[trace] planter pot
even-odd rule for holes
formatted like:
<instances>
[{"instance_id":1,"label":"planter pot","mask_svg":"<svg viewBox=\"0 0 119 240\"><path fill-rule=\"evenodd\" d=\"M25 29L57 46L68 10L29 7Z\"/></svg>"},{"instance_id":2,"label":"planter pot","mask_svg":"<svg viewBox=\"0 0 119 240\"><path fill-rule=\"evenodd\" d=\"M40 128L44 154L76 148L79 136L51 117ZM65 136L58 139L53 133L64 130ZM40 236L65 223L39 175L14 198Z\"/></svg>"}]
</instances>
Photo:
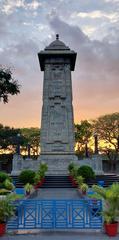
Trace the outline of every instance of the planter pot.
<instances>
[{"instance_id":1,"label":"planter pot","mask_svg":"<svg viewBox=\"0 0 119 240\"><path fill-rule=\"evenodd\" d=\"M6 231L6 224L4 223L0 223L0 236L4 235Z\"/></svg>"},{"instance_id":2,"label":"planter pot","mask_svg":"<svg viewBox=\"0 0 119 240\"><path fill-rule=\"evenodd\" d=\"M86 195L87 192L86 191L82 191L82 195Z\"/></svg>"},{"instance_id":3,"label":"planter pot","mask_svg":"<svg viewBox=\"0 0 119 240\"><path fill-rule=\"evenodd\" d=\"M74 187L78 186L76 185L76 181L74 179L72 182L73 187Z\"/></svg>"},{"instance_id":4,"label":"planter pot","mask_svg":"<svg viewBox=\"0 0 119 240\"><path fill-rule=\"evenodd\" d=\"M114 223L107 224L107 223L104 224L105 228L105 232L106 232L108 236L116 236L117 235L118 223L116 222Z\"/></svg>"},{"instance_id":5,"label":"planter pot","mask_svg":"<svg viewBox=\"0 0 119 240\"><path fill-rule=\"evenodd\" d=\"M75 187L77 186L77 183L75 179L72 179L72 186Z\"/></svg>"},{"instance_id":6,"label":"planter pot","mask_svg":"<svg viewBox=\"0 0 119 240\"><path fill-rule=\"evenodd\" d=\"M41 187L45 180L44 178L33 187L36 189L40 187Z\"/></svg>"},{"instance_id":7,"label":"planter pot","mask_svg":"<svg viewBox=\"0 0 119 240\"><path fill-rule=\"evenodd\" d=\"M37 184L33 187L36 189L40 188L39 187L39 184Z\"/></svg>"},{"instance_id":8,"label":"planter pot","mask_svg":"<svg viewBox=\"0 0 119 240\"><path fill-rule=\"evenodd\" d=\"M82 192L80 188L77 189L77 190L80 197L82 198Z\"/></svg>"},{"instance_id":9,"label":"planter pot","mask_svg":"<svg viewBox=\"0 0 119 240\"><path fill-rule=\"evenodd\" d=\"M30 191L26 191L26 196L30 196Z\"/></svg>"},{"instance_id":10,"label":"planter pot","mask_svg":"<svg viewBox=\"0 0 119 240\"><path fill-rule=\"evenodd\" d=\"M80 188L77 189L78 193L80 193L81 195L82 192Z\"/></svg>"},{"instance_id":11,"label":"planter pot","mask_svg":"<svg viewBox=\"0 0 119 240\"><path fill-rule=\"evenodd\" d=\"M68 177L71 182L73 178L70 174Z\"/></svg>"}]
</instances>

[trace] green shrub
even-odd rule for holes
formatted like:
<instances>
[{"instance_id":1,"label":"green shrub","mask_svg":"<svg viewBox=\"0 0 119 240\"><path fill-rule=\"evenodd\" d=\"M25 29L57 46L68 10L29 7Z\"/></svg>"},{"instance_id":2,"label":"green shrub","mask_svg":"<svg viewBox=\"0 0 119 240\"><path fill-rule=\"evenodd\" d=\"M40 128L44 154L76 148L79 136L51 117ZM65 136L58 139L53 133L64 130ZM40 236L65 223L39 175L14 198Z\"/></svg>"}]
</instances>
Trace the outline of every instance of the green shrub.
<instances>
[{"instance_id":1,"label":"green shrub","mask_svg":"<svg viewBox=\"0 0 119 240\"><path fill-rule=\"evenodd\" d=\"M12 182L11 183L9 179L6 179L3 184L4 188L8 190L13 190L14 188L14 186Z\"/></svg>"},{"instance_id":2,"label":"green shrub","mask_svg":"<svg viewBox=\"0 0 119 240\"><path fill-rule=\"evenodd\" d=\"M81 176L77 176L76 180L78 184L79 189L80 188L84 181L84 178Z\"/></svg>"},{"instance_id":3,"label":"green shrub","mask_svg":"<svg viewBox=\"0 0 119 240\"><path fill-rule=\"evenodd\" d=\"M79 177L79 175L83 177L86 181L90 179L95 178L95 174L93 170L90 166L85 165L80 167L79 167L77 171L78 175Z\"/></svg>"},{"instance_id":4,"label":"green shrub","mask_svg":"<svg viewBox=\"0 0 119 240\"><path fill-rule=\"evenodd\" d=\"M88 190L88 185L84 183L81 185L81 188L82 192L87 192Z\"/></svg>"},{"instance_id":5,"label":"green shrub","mask_svg":"<svg viewBox=\"0 0 119 240\"><path fill-rule=\"evenodd\" d=\"M6 195L10 193L10 191L6 189L0 189L0 195Z\"/></svg>"},{"instance_id":6,"label":"green shrub","mask_svg":"<svg viewBox=\"0 0 119 240\"><path fill-rule=\"evenodd\" d=\"M39 175L39 179L40 181L43 177L44 179L45 174L48 169L48 167L46 163L41 163L38 170L37 174Z\"/></svg>"},{"instance_id":7,"label":"green shrub","mask_svg":"<svg viewBox=\"0 0 119 240\"><path fill-rule=\"evenodd\" d=\"M7 173L1 172L0 173L0 183L3 183L6 179L10 179L8 180L11 181L11 179L8 175Z\"/></svg>"},{"instance_id":8,"label":"green shrub","mask_svg":"<svg viewBox=\"0 0 119 240\"><path fill-rule=\"evenodd\" d=\"M39 167L40 169L41 170L45 172L49 169L48 168L47 164L42 162Z\"/></svg>"},{"instance_id":9,"label":"green shrub","mask_svg":"<svg viewBox=\"0 0 119 240\"><path fill-rule=\"evenodd\" d=\"M78 174L78 166L75 165L72 169L71 172L72 177L75 179L77 178Z\"/></svg>"},{"instance_id":10,"label":"green shrub","mask_svg":"<svg viewBox=\"0 0 119 240\"><path fill-rule=\"evenodd\" d=\"M24 170L20 173L19 178L20 180L24 185L28 183L33 184L34 184L34 182L35 172L32 170Z\"/></svg>"},{"instance_id":11,"label":"green shrub","mask_svg":"<svg viewBox=\"0 0 119 240\"><path fill-rule=\"evenodd\" d=\"M30 193L33 189L33 185L28 183L24 186L24 188L26 193Z\"/></svg>"},{"instance_id":12,"label":"green shrub","mask_svg":"<svg viewBox=\"0 0 119 240\"><path fill-rule=\"evenodd\" d=\"M43 169L42 171L41 168L38 172L40 180L41 178L42 180L45 176L45 173Z\"/></svg>"},{"instance_id":13,"label":"green shrub","mask_svg":"<svg viewBox=\"0 0 119 240\"><path fill-rule=\"evenodd\" d=\"M41 178L38 172L35 174L34 181L35 185L36 184L40 182Z\"/></svg>"},{"instance_id":14,"label":"green shrub","mask_svg":"<svg viewBox=\"0 0 119 240\"><path fill-rule=\"evenodd\" d=\"M11 205L11 200L7 197L3 199L0 199L0 223L5 223L8 219L14 215L15 208L14 207L12 203Z\"/></svg>"},{"instance_id":15,"label":"green shrub","mask_svg":"<svg viewBox=\"0 0 119 240\"><path fill-rule=\"evenodd\" d=\"M110 187L106 188L101 187L96 185L93 185L93 190L99 195L102 200L103 198L104 203L104 207L101 214L102 214L104 218L104 222L109 223L107 224L112 223L116 223L114 222L118 221L119 215L119 183L113 183Z\"/></svg>"},{"instance_id":16,"label":"green shrub","mask_svg":"<svg viewBox=\"0 0 119 240\"><path fill-rule=\"evenodd\" d=\"M71 162L68 167L69 174L70 173L71 173L72 170L75 166L76 165L72 162Z\"/></svg>"}]
</instances>

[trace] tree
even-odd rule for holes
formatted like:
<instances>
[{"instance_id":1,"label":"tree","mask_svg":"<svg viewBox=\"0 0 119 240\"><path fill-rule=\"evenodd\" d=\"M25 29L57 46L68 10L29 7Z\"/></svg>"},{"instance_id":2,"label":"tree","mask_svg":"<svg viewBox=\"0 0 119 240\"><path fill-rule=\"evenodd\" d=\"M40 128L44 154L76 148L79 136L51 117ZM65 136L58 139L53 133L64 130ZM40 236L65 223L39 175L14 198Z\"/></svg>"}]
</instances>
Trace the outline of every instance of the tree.
<instances>
[{"instance_id":1,"label":"tree","mask_svg":"<svg viewBox=\"0 0 119 240\"><path fill-rule=\"evenodd\" d=\"M8 150L7 149L12 151L12 153L15 149L15 147L17 143L17 136L20 132L20 129L16 129L8 127L9 126L3 126L1 123L0 125L0 149L4 149Z\"/></svg>"},{"instance_id":2,"label":"tree","mask_svg":"<svg viewBox=\"0 0 119 240\"><path fill-rule=\"evenodd\" d=\"M33 155L39 155L40 138L40 130L39 128L35 128L31 127L32 128L22 128L20 129L22 137L23 136L25 140L25 141L24 145L28 145L29 144L32 150Z\"/></svg>"},{"instance_id":3,"label":"tree","mask_svg":"<svg viewBox=\"0 0 119 240\"><path fill-rule=\"evenodd\" d=\"M16 94L20 93L20 84L19 86L18 81L14 80L13 76L12 78L12 73L10 69L11 68L6 68L6 69L2 67L0 67L0 100L3 100L4 103L8 103L8 99L9 95L18 95Z\"/></svg>"},{"instance_id":4,"label":"tree","mask_svg":"<svg viewBox=\"0 0 119 240\"><path fill-rule=\"evenodd\" d=\"M28 146L29 144L32 150L33 155L37 155L39 154L40 136L40 129L38 128L24 128L18 129L12 128L8 126L3 126L1 123L0 126L0 150L8 150L12 153L14 153L16 150L16 146L18 151L18 147L21 147L21 153L23 153L24 152L27 156L28 152Z\"/></svg>"},{"instance_id":5,"label":"tree","mask_svg":"<svg viewBox=\"0 0 119 240\"><path fill-rule=\"evenodd\" d=\"M103 146L100 146L100 151L106 154L109 160L111 166L111 170L114 171L115 171L116 163L119 153L119 113L114 113L112 114L108 114L100 117L96 120L94 122L94 128L98 135L99 139L99 140L103 140L104 143Z\"/></svg>"},{"instance_id":6,"label":"tree","mask_svg":"<svg viewBox=\"0 0 119 240\"><path fill-rule=\"evenodd\" d=\"M82 120L80 124L76 124L75 127L75 139L77 146L77 151L78 155L82 155L80 156L84 155L84 151L85 152L87 156L88 154L88 152L87 145L92 134L92 125L89 121L85 120Z\"/></svg>"}]
</instances>

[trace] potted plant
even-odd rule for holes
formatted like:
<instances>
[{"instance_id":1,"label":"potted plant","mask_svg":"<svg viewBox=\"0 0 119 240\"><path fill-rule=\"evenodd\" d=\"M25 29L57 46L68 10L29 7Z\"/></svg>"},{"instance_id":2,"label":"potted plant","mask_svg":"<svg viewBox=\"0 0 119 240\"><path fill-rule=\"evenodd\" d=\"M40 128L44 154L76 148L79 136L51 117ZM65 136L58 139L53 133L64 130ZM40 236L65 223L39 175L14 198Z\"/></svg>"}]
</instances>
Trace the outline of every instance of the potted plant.
<instances>
[{"instance_id":1,"label":"potted plant","mask_svg":"<svg viewBox=\"0 0 119 240\"><path fill-rule=\"evenodd\" d=\"M44 176L45 178L45 174L48 169L48 168L47 164L42 162L39 166L39 168L37 172L35 174L34 181L35 187L34 185L35 189L36 189L42 186L43 183L45 179Z\"/></svg>"},{"instance_id":2,"label":"potted plant","mask_svg":"<svg viewBox=\"0 0 119 240\"><path fill-rule=\"evenodd\" d=\"M76 180L78 185L78 192L81 193L81 185L83 184L84 180L85 179L81 176L77 176Z\"/></svg>"},{"instance_id":3,"label":"potted plant","mask_svg":"<svg viewBox=\"0 0 119 240\"><path fill-rule=\"evenodd\" d=\"M39 170L42 170L45 174L47 172L48 168L47 164L43 162L42 161L39 167Z\"/></svg>"},{"instance_id":4,"label":"potted plant","mask_svg":"<svg viewBox=\"0 0 119 240\"><path fill-rule=\"evenodd\" d=\"M35 183L34 188L37 189L39 187L40 177L39 173L37 171L34 178L34 185Z\"/></svg>"},{"instance_id":5,"label":"potted plant","mask_svg":"<svg viewBox=\"0 0 119 240\"><path fill-rule=\"evenodd\" d=\"M103 209L102 214L104 218L104 224L105 232L110 236L115 236L117 235L118 223L117 218L118 220L119 214L119 183L113 183L109 188L105 189L96 185L93 186L94 191L98 193L104 201L104 205Z\"/></svg>"},{"instance_id":6,"label":"potted plant","mask_svg":"<svg viewBox=\"0 0 119 240\"><path fill-rule=\"evenodd\" d=\"M24 185L28 183L33 184L34 184L35 171L34 171L30 169L25 169L27 170L24 170L20 173L19 178L20 182L24 184Z\"/></svg>"},{"instance_id":7,"label":"potted plant","mask_svg":"<svg viewBox=\"0 0 119 240\"><path fill-rule=\"evenodd\" d=\"M48 168L47 164L42 162L39 167L38 173L39 173L41 181L42 181L42 184L44 182L44 178L46 173L48 169Z\"/></svg>"},{"instance_id":8,"label":"potted plant","mask_svg":"<svg viewBox=\"0 0 119 240\"><path fill-rule=\"evenodd\" d=\"M6 229L6 223L9 218L14 215L14 208L12 204L11 205L11 201L9 197L5 197L5 198L0 199L0 236L1 236L5 233Z\"/></svg>"},{"instance_id":9,"label":"potted plant","mask_svg":"<svg viewBox=\"0 0 119 240\"><path fill-rule=\"evenodd\" d=\"M33 185L29 183L27 183L24 187L25 191L27 196L29 196L31 192L33 189Z\"/></svg>"},{"instance_id":10,"label":"potted plant","mask_svg":"<svg viewBox=\"0 0 119 240\"><path fill-rule=\"evenodd\" d=\"M78 173L77 174L81 176L85 179L86 182L91 179L94 179L95 178L95 174L93 170L90 166L86 165L84 165L78 168Z\"/></svg>"},{"instance_id":11,"label":"potted plant","mask_svg":"<svg viewBox=\"0 0 119 240\"><path fill-rule=\"evenodd\" d=\"M14 184L8 179L6 179L3 183L4 188L10 191L14 190L15 188Z\"/></svg>"},{"instance_id":12,"label":"potted plant","mask_svg":"<svg viewBox=\"0 0 119 240\"><path fill-rule=\"evenodd\" d=\"M72 182L72 170L74 169L75 165L73 162L71 162L68 167L69 174L69 178Z\"/></svg>"},{"instance_id":13,"label":"potted plant","mask_svg":"<svg viewBox=\"0 0 119 240\"><path fill-rule=\"evenodd\" d=\"M81 188L82 194L85 195L86 195L88 189L88 185L85 183L83 183L80 188Z\"/></svg>"},{"instance_id":14,"label":"potted plant","mask_svg":"<svg viewBox=\"0 0 119 240\"><path fill-rule=\"evenodd\" d=\"M72 169L71 172L72 178L71 182L72 180L72 184L75 188L77 185L77 180L76 182L77 176L78 166L75 165Z\"/></svg>"}]
</instances>

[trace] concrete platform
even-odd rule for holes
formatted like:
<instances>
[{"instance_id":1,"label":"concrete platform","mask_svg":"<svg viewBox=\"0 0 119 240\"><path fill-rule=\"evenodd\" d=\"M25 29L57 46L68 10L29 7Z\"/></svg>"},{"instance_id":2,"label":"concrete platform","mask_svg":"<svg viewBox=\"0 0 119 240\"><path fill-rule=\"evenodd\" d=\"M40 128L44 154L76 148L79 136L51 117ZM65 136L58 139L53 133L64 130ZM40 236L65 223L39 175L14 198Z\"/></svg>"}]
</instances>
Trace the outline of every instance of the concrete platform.
<instances>
[{"instance_id":1,"label":"concrete platform","mask_svg":"<svg viewBox=\"0 0 119 240\"><path fill-rule=\"evenodd\" d=\"M68 199L79 200L80 198L80 196L77 189L63 189L55 188L49 189L51 188L44 189L40 188L42 189L38 189L35 197L33 198L36 199L56 199L54 200L64 199L62 200Z\"/></svg>"},{"instance_id":2,"label":"concrete platform","mask_svg":"<svg viewBox=\"0 0 119 240\"><path fill-rule=\"evenodd\" d=\"M48 232L43 232L36 234L13 235L6 235L0 238L2 240L34 240L32 239L39 240L107 240L112 239L117 240L119 239L119 235L118 235L115 237L109 237L105 234L96 232L96 231L92 233L93 232L76 232L70 231L66 232L46 231Z\"/></svg>"}]
</instances>

